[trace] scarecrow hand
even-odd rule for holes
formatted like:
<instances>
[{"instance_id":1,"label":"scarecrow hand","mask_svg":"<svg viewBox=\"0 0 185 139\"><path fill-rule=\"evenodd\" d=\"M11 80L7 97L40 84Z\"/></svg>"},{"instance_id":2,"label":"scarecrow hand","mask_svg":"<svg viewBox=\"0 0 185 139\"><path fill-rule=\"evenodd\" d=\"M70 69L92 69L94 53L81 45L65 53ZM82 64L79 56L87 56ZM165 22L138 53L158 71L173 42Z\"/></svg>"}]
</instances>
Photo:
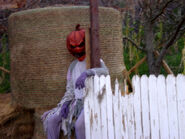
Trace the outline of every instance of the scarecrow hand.
<instances>
[{"instance_id":1,"label":"scarecrow hand","mask_svg":"<svg viewBox=\"0 0 185 139\"><path fill-rule=\"evenodd\" d=\"M71 101L67 101L63 103L65 104L62 105L61 113L61 116L66 119L68 115L69 111L69 105Z\"/></svg>"},{"instance_id":2,"label":"scarecrow hand","mask_svg":"<svg viewBox=\"0 0 185 139\"><path fill-rule=\"evenodd\" d=\"M75 87L76 88L81 89L85 87L85 82L86 78L90 76L94 76L95 74L96 73L92 70L90 69L88 70L87 70L80 75L80 78L79 76L76 82Z\"/></svg>"}]
</instances>

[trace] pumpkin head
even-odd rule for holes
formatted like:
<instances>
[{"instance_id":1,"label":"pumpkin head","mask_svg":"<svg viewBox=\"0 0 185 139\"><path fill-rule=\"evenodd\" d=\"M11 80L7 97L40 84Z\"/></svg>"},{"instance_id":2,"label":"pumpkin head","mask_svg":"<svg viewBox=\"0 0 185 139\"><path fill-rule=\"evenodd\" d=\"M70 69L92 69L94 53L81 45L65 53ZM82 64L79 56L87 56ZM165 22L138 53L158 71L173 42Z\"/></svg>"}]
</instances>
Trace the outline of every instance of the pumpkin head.
<instances>
[{"instance_id":1,"label":"pumpkin head","mask_svg":"<svg viewBox=\"0 0 185 139\"><path fill-rule=\"evenodd\" d=\"M67 47L69 51L74 57L78 58L79 61L83 61L85 58L85 31L84 29L80 29L80 25L79 24L76 26L76 30L71 32L67 37Z\"/></svg>"}]
</instances>

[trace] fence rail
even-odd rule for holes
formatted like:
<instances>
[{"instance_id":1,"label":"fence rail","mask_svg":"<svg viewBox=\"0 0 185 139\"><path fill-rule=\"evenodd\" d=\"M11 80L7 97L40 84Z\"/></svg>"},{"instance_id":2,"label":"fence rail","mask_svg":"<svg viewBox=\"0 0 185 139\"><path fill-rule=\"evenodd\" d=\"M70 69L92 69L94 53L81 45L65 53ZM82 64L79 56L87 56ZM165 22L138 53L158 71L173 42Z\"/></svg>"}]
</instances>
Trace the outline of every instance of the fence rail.
<instances>
[{"instance_id":1,"label":"fence rail","mask_svg":"<svg viewBox=\"0 0 185 139\"><path fill-rule=\"evenodd\" d=\"M111 88L110 76L105 77L103 76L99 77L97 76L88 79L86 83L86 90L87 94L85 98L84 105L85 118L86 128L86 139L153 139L185 139L185 75L179 75L176 77L172 75L168 75L166 79L163 75L156 77L153 74L148 77L145 75L141 77L134 76L132 80L134 92L128 95L123 96L119 88L119 85L117 81L115 83L115 88L113 92Z\"/></svg>"}]
</instances>

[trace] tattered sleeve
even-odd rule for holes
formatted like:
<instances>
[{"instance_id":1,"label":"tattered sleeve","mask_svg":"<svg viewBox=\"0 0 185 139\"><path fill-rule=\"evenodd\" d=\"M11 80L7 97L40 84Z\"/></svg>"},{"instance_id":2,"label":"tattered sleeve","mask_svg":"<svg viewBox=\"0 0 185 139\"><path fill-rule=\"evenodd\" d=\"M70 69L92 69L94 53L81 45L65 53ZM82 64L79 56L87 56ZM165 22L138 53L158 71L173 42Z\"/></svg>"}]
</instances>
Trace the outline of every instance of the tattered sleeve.
<instances>
[{"instance_id":1,"label":"tattered sleeve","mask_svg":"<svg viewBox=\"0 0 185 139\"><path fill-rule=\"evenodd\" d=\"M70 66L67 73L67 80L66 91L62 99L58 105L61 106L62 106L64 102L69 101L71 101L74 97L74 88L72 78L71 72L72 68L71 70L72 67Z\"/></svg>"}]
</instances>

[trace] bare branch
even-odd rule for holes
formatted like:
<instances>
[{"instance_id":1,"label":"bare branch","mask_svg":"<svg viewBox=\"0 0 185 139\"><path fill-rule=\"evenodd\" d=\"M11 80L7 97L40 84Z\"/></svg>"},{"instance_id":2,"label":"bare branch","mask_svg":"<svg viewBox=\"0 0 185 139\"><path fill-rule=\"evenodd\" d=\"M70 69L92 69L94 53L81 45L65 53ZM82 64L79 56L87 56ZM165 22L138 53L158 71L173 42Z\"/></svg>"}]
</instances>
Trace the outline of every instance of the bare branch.
<instances>
[{"instance_id":1,"label":"bare branch","mask_svg":"<svg viewBox=\"0 0 185 139\"><path fill-rule=\"evenodd\" d=\"M147 51L142 47L137 45L131 38L125 36L124 35L123 40L126 40L130 42L138 49L142 51Z\"/></svg>"},{"instance_id":2,"label":"bare branch","mask_svg":"<svg viewBox=\"0 0 185 139\"><path fill-rule=\"evenodd\" d=\"M175 32L166 44L162 49L160 53L160 55L157 60L156 63L156 64L160 64L166 53L168 48L172 45L173 45L175 41L176 41L179 36L179 34L183 34L184 33L180 33L181 29L181 28L185 22L185 14L179 23L177 27Z\"/></svg>"},{"instance_id":3,"label":"bare branch","mask_svg":"<svg viewBox=\"0 0 185 139\"><path fill-rule=\"evenodd\" d=\"M144 57L139 61L128 71L128 75L129 75L134 71L143 63L145 62L143 61L145 61L147 57L146 56Z\"/></svg>"},{"instance_id":4,"label":"bare branch","mask_svg":"<svg viewBox=\"0 0 185 139\"><path fill-rule=\"evenodd\" d=\"M162 60L162 64L164 68L168 74L175 74L173 72L170 68L168 64L167 64L165 60ZM154 54L157 58L159 56L159 52L158 51L154 51Z\"/></svg>"},{"instance_id":5,"label":"bare branch","mask_svg":"<svg viewBox=\"0 0 185 139\"><path fill-rule=\"evenodd\" d=\"M6 73L10 74L10 71L4 68L5 67L0 67L0 70Z\"/></svg>"},{"instance_id":6,"label":"bare branch","mask_svg":"<svg viewBox=\"0 0 185 139\"><path fill-rule=\"evenodd\" d=\"M170 0L167 2L166 3L159 12L160 13L157 13L155 17L151 19L151 22L154 22L157 18L163 14L165 10L171 2L175 1L174 0Z\"/></svg>"}]
</instances>

